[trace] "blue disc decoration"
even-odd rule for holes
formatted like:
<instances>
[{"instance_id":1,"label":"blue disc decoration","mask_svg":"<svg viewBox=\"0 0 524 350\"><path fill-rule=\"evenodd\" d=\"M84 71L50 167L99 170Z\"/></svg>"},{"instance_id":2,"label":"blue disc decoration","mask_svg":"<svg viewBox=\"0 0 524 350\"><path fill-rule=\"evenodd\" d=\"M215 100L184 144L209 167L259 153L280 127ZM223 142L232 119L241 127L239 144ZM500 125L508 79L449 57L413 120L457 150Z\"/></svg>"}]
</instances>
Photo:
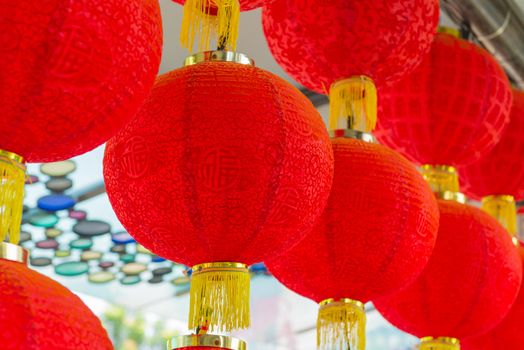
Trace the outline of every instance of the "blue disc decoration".
<instances>
[{"instance_id":1,"label":"blue disc decoration","mask_svg":"<svg viewBox=\"0 0 524 350\"><path fill-rule=\"evenodd\" d=\"M40 209L53 212L56 211L63 210L71 208L76 204L75 200L71 197L66 195L58 194L53 194L42 197L37 201L37 205Z\"/></svg>"},{"instance_id":2,"label":"blue disc decoration","mask_svg":"<svg viewBox=\"0 0 524 350\"><path fill-rule=\"evenodd\" d=\"M97 220L84 220L80 221L73 226L72 231L78 235L84 237L90 237L102 235L109 233L111 230L111 226L107 223L103 221Z\"/></svg>"},{"instance_id":3,"label":"blue disc decoration","mask_svg":"<svg viewBox=\"0 0 524 350\"><path fill-rule=\"evenodd\" d=\"M130 275L124 277L120 280L121 284L126 285L131 285L139 283L141 280L140 276L136 275Z\"/></svg>"},{"instance_id":4,"label":"blue disc decoration","mask_svg":"<svg viewBox=\"0 0 524 350\"><path fill-rule=\"evenodd\" d=\"M63 276L76 276L84 274L88 272L89 268L88 264L85 262L78 262L72 261L70 262L66 262L59 264L55 266L55 273L56 273Z\"/></svg>"},{"instance_id":5,"label":"blue disc decoration","mask_svg":"<svg viewBox=\"0 0 524 350\"><path fill-rule=\"evenodd\" d=\"M122 245L134 243L136 242L132 236L128 233L124 231L120 231L122 232L119 232L112 234L112 242L116 244L124 244Z\"/></svg>"},{"instance_id":6,"label":"blue disc decoration","mask_svg":"<svg viewBox=\"0 0 524 350\"><path fill-rule=\"evenodd\" d=\"M156 255L154 255L153 257L152 255L151 261L155 263L162 262L166 261L167 260L163 258Z\"/></svg>"}]
</instances>

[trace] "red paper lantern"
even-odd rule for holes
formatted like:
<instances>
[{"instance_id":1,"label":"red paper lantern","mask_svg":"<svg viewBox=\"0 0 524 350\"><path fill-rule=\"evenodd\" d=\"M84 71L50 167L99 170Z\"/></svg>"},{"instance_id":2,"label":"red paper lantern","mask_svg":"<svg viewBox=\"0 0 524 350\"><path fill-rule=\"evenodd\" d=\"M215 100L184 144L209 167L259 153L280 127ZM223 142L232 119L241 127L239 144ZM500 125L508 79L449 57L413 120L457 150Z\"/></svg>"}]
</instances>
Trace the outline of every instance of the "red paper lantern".
<instances>
[{"instance_id":1,"label":"red paper lantern","mask_svg":"<svg viewBox=\"0 0 524 350\"><path fill-rule=\"evenodd\" d=\"M23 259L22 248L11 244L1 243L0 270L0 332L0 342L3 350L49 350L64 349L87 350L112 350L113 348L106 332L98 319L77 296L53 280L29 268L21 261L13 261L13 251L17 252L16 259ZM10 252L6 257L5 252Z\"/></svg>"},{"instance_id":2,"label":"red paper lantern","mask_svg":"<svg viewBox=\"0 0 524 350\"><path fill-rule=\"evenodd\" d=\"M474 162L486 154L496 145L509 121L509 113L512 97L510 85L505 73L490 54L478 46L448 34L437 34L430 53L417 70L392 87L379 89L379 121L374 134L380 142L400 152L417 164L426 164L459 166Z\"/></svg>"},{"instance_id":3,"label":"red paper lantern","mask_svg":"<svg viewBox=\"0 0 524 350\"><path fill-rule=\"evenodd\" d=\"M513 105L511 111L509 124L504 132L500 141L490 152L478 161L470 165L460 169L461 181L465 193L469 196L477 199L492 195L512 195L516 200L524 199L524 165L521 158L524 153L524 106L524 93L513 89Z\"/></svg>"},{"instance_id":4,"label":"red paper lantern","mask_svg":"<svg viewBox=\"0 0 524 350\"><path fill-rule=\"evenodd\" d=\"M279 281L297 293L318 302L331 298L335 301L350 298L360 303L392 293L410 283L419 275L429 259L435 243L439 217L437 204L433 194L415 167L399 154L381 145L348 138L336 138L332 140L335 162L335 170L332 191L325 211L312 232L296 246L279 257L266 260L267 267ZM332 317L331 325L323 326L320 322L324 317L321 310L319 317L319 343L326 343L321 333L343 324L343 315ZM362 339L355 339L355 343L346 344L345 348L363 349ZM348 336L347 330L337 333L339 337ZM357 327L349 321L345 328ZM351 313L341 308L342 313Z\"/></svg>"},{"instance_id":5,"label":"red paper lantern","mask_svg":"<svg viewBox=\"0 0 524 350\"><path fill-rule=\"evenodd\" d=\"M212 262L216 266L202 265L193 269L192 288L202 282L198 277L214 276L209 270L218 271L220 276L207 281L213 283L227 280L219 272L242 273L243 278L249 284L249 275L244 265L256 263L282 252L299 241L310 230L322 211L329 195L333 168L331 147L324 124L312 104L294 87L277 76L247 64L215 61L205 61L173 71L160 77L143 109L122 131L107 144L104 166L104 174L109 198L117 215L130 234L151 251L165 258L191 266ZM237 317L239 300L233 301L227 298L249 297L248 284L237 289L238 294L212 295L208 301L214 304L210 324L215 327L220 317ZM248 317L228 323L227 329L248 326ZM213 52L208 58L215 60L221 52ZM207 319L190 324L190 329L198 326ZM243 263L224 266L220 262L236 262Z\"/></svg>"},{"instance_id":6,"label":"red paper lantern","mask_svg":"<svg viewBox=\"0 0 524 350\"><path fill-rule=\"evenodd\" d=\"M277 62L290 76L308 88L323 94L335 81L364 74L374 80L378 86L395 81L415 68L429 49L437 26L439 14L439 4L437 0L376 0L358 1L336 0L327 1L321 0L277 0L263 8L263 23L265 35L270 49Z\"/></svg>"},{"instance_id":7,"label":"red paper lantern","mask_svg":"<svg viewBox=\"0 0 524 350\"><path fill-rule=\"evenodd\" d=\"M0 10L0 123L3 127L0 148L21 155L27 162L48 162L66 159L89 151L107 140L133 116L142 103L154 81L160 61L162 42L162 30L159 6L157 0L77 0L73 1L53 0L35 3L29 0L19 0L14 2L1 2Z\"/></svg>"},{"instance_id":8,"label":"red paper lantern","mask_svg":"<svg viewBox=\"0 0 524 350\"><path fill-rule=\"evenodd\" d=\"M387 320L400 329L418 337L449 337L460 339L477 335L490 330L500 322L508 312L518 293L522 279L522 262L509 236L504 229L496 220L477 208L451 201L439 200L440 216L440 224L435 249L428 264L416 282L392 296L374 301L376 307ZM429 346L423 343L421 349L435 349ZM441 346L436 349L453 349L458 348Z\"/></svg>"},{"instance_id":9,"label":"red paper lantern","mask_svg":"<svg viewBox=\"0 0 524 350\"><path fill-rule=\"evenodd\" d=\"M247 11L255 9L260 7L264 5L265 2L268 2L268 0L238 0L240 5L240 10L243 11ZM179 4L184 5L186 1L187 0L172 0L175 2ZM211 3L215 0L207 0Z\"/></svg>"},{"instance_id":10,"label":"red paper lantern","mask_svg":"<svg viewBox=\"0 0 524 350\"><path fill-rule=\"evenodd\" d=\"M484 335L474 338L468 338L462 342L462 350L498 350L502 349L507 350L518 350L524 345L524 335L522 332L522 321L524 318L524 286L521 286L521 290L517 299L509 313L499 325L495 329ZM524 263L524 248L521 243L519 249L521 258Z\"/></svg>"}]
</instances>

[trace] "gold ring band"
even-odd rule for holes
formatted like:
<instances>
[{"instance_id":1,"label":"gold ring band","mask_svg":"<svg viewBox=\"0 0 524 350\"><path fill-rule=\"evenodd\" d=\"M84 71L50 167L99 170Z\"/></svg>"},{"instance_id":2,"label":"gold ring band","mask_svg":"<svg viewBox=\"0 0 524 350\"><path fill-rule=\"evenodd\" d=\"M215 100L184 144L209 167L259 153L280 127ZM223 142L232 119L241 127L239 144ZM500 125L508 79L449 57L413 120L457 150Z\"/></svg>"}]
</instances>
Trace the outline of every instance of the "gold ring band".
<instances>
[{"instance_id":1,"label":"gold ring band","mask_svg":"<svg viewBox=\"0 0 524 350\"><path fill-rule=\"evenodd\" d=\"M188 66L193 65L204 62L231 62L246 65L255 66L255 61L244 54L231 51L206 51L204 52L197 53L186 58L184 62L184 66Z\"/></svg>"},{"instance_id":2,"label":"gold ring band","mask_svg":"<svg viewBox=\"0 0 524 350\"><path fill-rule=\"evenodd\" d=\"M240 339L229 336L206 334L198 335L195 334L191 335L187 335L174 337L167 342L167 349L171 350L188 347L215 347L224 349L235 350L247 350L246 342Z\"/></svg>"},{"instance_id":3,"label":"gold ring band","mask_svg":"<svg viewBox=\"0 0 524 350\"><path fill-rule=\"evenodd\" d=\"M0 259L3 259L20 263L27 264L29 254L28 250L18 245L6 242L0 242Z\"/></svg>"}]
</instances>

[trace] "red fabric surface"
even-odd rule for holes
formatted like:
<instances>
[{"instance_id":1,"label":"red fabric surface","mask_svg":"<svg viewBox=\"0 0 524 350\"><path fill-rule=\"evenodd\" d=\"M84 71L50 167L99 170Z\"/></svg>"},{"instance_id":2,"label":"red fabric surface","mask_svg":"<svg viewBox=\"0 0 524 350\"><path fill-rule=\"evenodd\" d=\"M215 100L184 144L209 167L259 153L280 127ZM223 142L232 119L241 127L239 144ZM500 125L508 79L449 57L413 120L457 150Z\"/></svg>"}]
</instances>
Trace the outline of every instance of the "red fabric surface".
<instances>
[{"instance_id":1,"label":"red fabric surface","mask_svg":"<svg viewBox=\"0 0 524 350\"><path fill-rule=\"evenodd\" d=\"M476 162L468 166L461 168L459 172L462 186L461 188L464 193L473 198L478 198L490 195L512 195L518 200L524 199L524 163L522 158L524 154L524 93L513 89L513 104L510 115L510 121L508 126L504 132L500 141L493 150Z\"/></svg>"},{"instance_id":2,"label":"red fabric surface","mask_svg":"<svg viewBox=\"0 0 524 350\"><path fill-rule=\"evenodd\" d=\"M404 290L392 296L374 301L375 306L386 319L400 329L419 337L431 336L436 337L442 336L460 338L474 336L488 331L497 325L508 313L519 292L522 279L522 264L519 255L508 234L497 221L479 209L455 202L439 200L440 216L440 225L435 249L427 266L416 282Z\"/></svg>"},{"instance_id":3,"label":"red fabric surface","mask_svg":"<svg viewBox=\"0 0 524 350\"><path fill-rule=\"evenodd\" d=\"M241 11L248 11L262 6L270 0L239 0ZM182 5L185 3L185 0L172 0L175 2Z\"/></svg>"},{"instance_id":4,"label":"red fabric surface","mask_svg":"<svg viewBox=\"0 0 524 350\"><path fill-rule=\"evenodd\" d=\"M509 113L512 101L511 87L505 73L492 56L483 49L473 44L446 34L438 34L430 52L418 69L390 88L379 89L379 115L377 128L374 133L380 142L402 153L415 163L459 166L471 163L485 155L496 145L509 121Z\"/></svg>"},{"instance_id":5,"label":"red fabric surface","mask_svg":"<svg viewBox=\"0 0 524 350\"><path fill-rule=\"evenodd\" d=\"M0 124L2 128L0 148L23 155L28 162L46 162L66 159L90 150L106 141L135 114L152 86L159 67L162 44L162 30L158 0L48 0L35 2L31 0L0 0Z\"/></svg>"},{"instance_id":6,"label":"red fabric surface","mask_svg":"<svg viewBox=\"0 0 524 350\"><path fill-rule=\"evenodd\" d=\"M104 172L109 198L121 222L139 242L158 255L189 266L206 262L234 261L249 264L261 261L288 248L300 240L311 228L325 206L332 181L333 161L330 141L320 116L311 103L295 88L277 76L258 68L233 63L207 62L175 70L160 77L144 107L128 126L107 144L104 166Z\"/></svg>"},{"instance_id":7,"label":"red fabric surface","mask_svg":"<svg viewBox=\"0 0 524 350\"><path fill-rule=\"evenodd\" d=\"M74 294L53 280L35 271L20 263L0 259L0 342L2 350L109 350L113 348L105 330L98 319L82 301Z\"/></svg>"},{"instance_id":8,"label":"red fabric surface","mask_svg":"<svg viewBox=\"0 0 524 350\"><path fill-rule=\"evenodd\" d=\"M278 63L290 76L308 88L323 94L334 81L356 75L365 75L370 77L379 85L397 80L420 64L422 58L428 51L435 33L439 15L439 4L437 0L376 0L358 1L336 0L278 0L263 8L263 27L270 50Z\"/></svg>"},{"instance_id":9,"label":"red fabric surface","mask_svg":"<svg viewBox=\"0 0 524 350\"><path fill-rule=\"evenodd\" d=\"M524 334L522 331L522 325L524 318L524 289L521 285L521 289L518 297L515 303L512 307L509 313L499 325L495 329L484 335L474 338L469 338L461 342L461 350L521 350L524 346ZM519 250L522 261L524 262L524 249L521 243Z\"/></svg>"},{"instance_id":10,"label":"red fabric surface","mask_svg":"<svg viewBox=\"0 0 524 350\"><path fill-rule=\"evenodd\" d=\"M435 243L439 216L436 201L430 189L412 164L399 154L385 147L352 139L337 138L332 141L335 160L335 172L332 190L326 209L313 231L295 247L281 256L266 261L267 267L280 282L299 294L319 302L328 298L351 298L364 302L395 291L410 283L419 275L429 259Z\"/></svg>"}]
</instances>

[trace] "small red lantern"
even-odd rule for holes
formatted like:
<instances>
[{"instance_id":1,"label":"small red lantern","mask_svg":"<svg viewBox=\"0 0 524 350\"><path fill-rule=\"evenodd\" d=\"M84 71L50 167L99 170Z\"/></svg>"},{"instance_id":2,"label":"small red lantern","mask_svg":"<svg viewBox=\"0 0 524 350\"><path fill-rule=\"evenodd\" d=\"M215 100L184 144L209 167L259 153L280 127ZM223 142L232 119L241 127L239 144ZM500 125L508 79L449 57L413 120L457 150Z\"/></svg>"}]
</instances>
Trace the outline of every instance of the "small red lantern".
<instances>
[{"instance_id":1,"label":"small red lantern","mask_svg":"<svg viewBox=\"0 0 524 350\"><path fill-rule=\"evenodd\" d=\"M380 142L402 153L409 159L418 164L461 166L474 162L489 152L500 141L502 133L509 122L509 113L511 106L512 96L510 84L503 70L489 53L476 45L448 34L440 33L436 37L430 52L418 69L390 88L380 88L379 112L381 116L374 134Z\"/></svg>"},{"instance_id":2,"label":"small red lantern","mask_svg":"<svg viewBox=\"0 0 524 350\"><path fill-rule=\"evenodd\" d=\"M374 301L375 306L386 319L400 329L418 337L422 337L421 350L448 350L460 349L459 340L486 332L496 326L507 314L516 298L522 281L522 263L516 250L505 230L496 220L477 208L452 201L439 200L440 216L440 224L435 249L428 264L416 282L394 295Z\"/></svg>"},{"instance_id":3,"label":"small red lantern","mask_svg":"<svg viewBox=\"0 0 524 350\"><path fill-rule=\"evenodd\" d=\"M330 86L337 81L355 76L364 75L370 78L379 86L399 80L402 76L416 68L429 49L435 33L439 15L439 2L435 0L370 0L364 1L326 0L278 0L266 5L263 10L263 23L265 35L270 49L277 62L291 77L308 88L320 93L325 93Z\"/></svg>"},{"instance_id":4,"label":"small red lantern","mask_svg":"<svg viewBox=\"0 0 524 350\"><path fill-rule=\"evenodd\" d=\"M524 343L524 336L522 332L522 321L524 318L524 285L522 285L518 298L512 307L509 313L497 327L488 333L478 337L465 339L462 343L462 350L498 350L503 349L508 350L519 349ZM521 242L519 248L520 256L524 264L524 248Z\"/></svg>"},{"instance_id":5,"label":"small red lantern","mask_svg":"<svg viewBox=\"0 0 524 350\"><path fill-rule=\"evenodd\" d=\"M166 258L192 267L190 329L206 325L212 330L244 328L249 325L249 277L247 266L282 252L298 242L313 226L325 206L331 185L333 168L331 145L321 117L311 103L294 87L277 76L252 66L252 61L242 54L224 51L217 51L190 56L186 66L159 77L143 109L119 134L108 142L104 162L104 174L109 198L121 222L138 241L153 252Z\"/></svg>"},{"instance_id":6,"label":"small red lantern","mask_svg":"<svg viewBox=\"0 0 524 350\"><path fill-rule=\"evenodd\" d=\"M429 259L435 243L439 216L435 198L429 187L413 165L399 154L381 145L348 138L334 138L333 143L335 170L332 191L325 211L315 228L304 240L281 256L265 261L268 268L277 279L292 290L321 304L317 326L319 348L323 349L338 344L341 348L364 349L365 316L362 303L397 291L413 281L421 272Z\"/></svg>"},{"instance_id":7,"label":"small red lantern","mask_svg":"<svg viewBox=\"0 0 524 350\"><path fill-rule=\"evenodd\" d=\"M64 349L87 350L95 349L100 350L112 350L113 348L106 332L98 319L77 296L53 280L27 267L27 260L28 252L19 246L7 243L0 243L0 340L2 350L49 350Z\"/></svg>"}]
</instances>

